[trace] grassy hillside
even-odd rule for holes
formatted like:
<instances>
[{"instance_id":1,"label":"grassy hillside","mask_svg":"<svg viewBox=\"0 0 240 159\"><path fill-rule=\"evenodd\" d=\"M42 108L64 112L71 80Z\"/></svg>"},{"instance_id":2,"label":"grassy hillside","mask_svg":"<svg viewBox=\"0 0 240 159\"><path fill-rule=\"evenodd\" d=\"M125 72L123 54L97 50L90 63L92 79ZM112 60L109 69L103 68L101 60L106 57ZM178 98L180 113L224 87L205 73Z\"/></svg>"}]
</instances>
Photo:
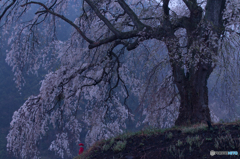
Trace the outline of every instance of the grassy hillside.
<instances>
[{"instance_id":1,"label":"grassy hillside","mask_svg":"<svg viewBox=\"0 0 240 159\"><path fill-rule=\"evenodd\" d=\"M74 158L75 159L143 159L173 159L177 158L188 159L198 159L209 158L213 159L228 158L240 158L239 156L234 156L218 155L210 156L210 150L219 151L238 151L240 154L240 120L234 122L228 123L217 123L212 125L212 129L208 127L207 123L189 126L190 127L175 127L168 129L146 129L138 132L132 133L126 133L110 139L108 140L103 140L96 143L82 154Z\"/></svg>"}]
</instances>

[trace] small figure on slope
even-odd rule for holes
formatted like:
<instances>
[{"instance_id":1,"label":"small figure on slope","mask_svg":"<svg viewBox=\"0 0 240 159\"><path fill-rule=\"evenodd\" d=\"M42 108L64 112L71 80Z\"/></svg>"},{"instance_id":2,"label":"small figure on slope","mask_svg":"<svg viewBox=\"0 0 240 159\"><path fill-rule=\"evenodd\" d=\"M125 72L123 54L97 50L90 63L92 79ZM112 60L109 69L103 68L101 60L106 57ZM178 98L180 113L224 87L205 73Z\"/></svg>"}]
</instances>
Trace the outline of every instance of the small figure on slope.
<instances>
[{"instance_id":1,"label":"small figure on slope","mask_svg":"<svg viewBox=\"0 0 240 159\"><path fill-rule=\"evenodd\" d=\"M79 155L83 153L84 149L83 146L85 145L81 143L79 145L80 147L78 155L79 153Z\"/></svg>"}]
</instances>

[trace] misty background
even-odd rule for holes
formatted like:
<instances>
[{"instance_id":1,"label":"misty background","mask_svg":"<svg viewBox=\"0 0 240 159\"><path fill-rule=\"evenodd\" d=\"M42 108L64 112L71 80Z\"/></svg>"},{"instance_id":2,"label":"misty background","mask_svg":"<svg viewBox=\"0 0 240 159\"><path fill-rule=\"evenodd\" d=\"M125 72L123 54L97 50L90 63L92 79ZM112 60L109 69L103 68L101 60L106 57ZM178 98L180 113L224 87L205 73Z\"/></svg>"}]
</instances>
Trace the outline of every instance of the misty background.
<instances>
[{"instance_id":1,"label":"misty background","mask_svg":"<svg viewBox=\"0 0 240 159\"><path fill-rule=\"evenodd\" d=\"M5 62L6 54L6 50L9 50L7 43L8 36L2 37L1 34L1 27L0 29L0 45L1 43L0 52L0 158L10 158L15 159L12 155L7 152L6 147L7 142L6 137L10 128L10 124L14 111L18 110L24 103L27 98L31 95L35 95L39 94L39 90L40 86L39 82L44 79L44 77L48 72L48 70L40 69L38 76L30 74L31 75L24 74L26 82L25 86L19 92L14 81L13 80L14 76L11 67ZM216 68L210 77L208 81L209 95L209 107L212 113L216 114L216 118L212 122L221 122L223 121L228 122L233 120L240 115L240 109L239 102L231 102L231 99L228 100L229 94L227 95L226 89L220 79L216 85L218 74L216 73L218 68ZM51 135L46 135L46 137L41 141L40 146L41 158L58 158L53 154L55 153L48 150L48 146L55 136ZM58 40L65 41L71 36L71 32L73 28L65 22L61 21L61 25L57 29ZM77 16L74 11L70 9L68 12L70 14L66 17L74 21L75 17ZM137 100L130 96L130 108L134 109L132 106L133 104L136 109ZM132 132L139 130L129 123L127 123L130 127ZM72 148L76 151L76 157L78 153L78 146L72 144ZM86 129L81 136L81 140L84 144L84 137L86 133ZM34 15L34 6L31 10L32 13L29 15ZM53 66L53 71L57 69L58 65ZM239 94L232 98L237 98ZM32 17L24 17L27 19ZM213 89L217 87L217 90Z\"/></svg>"}]
</instances>

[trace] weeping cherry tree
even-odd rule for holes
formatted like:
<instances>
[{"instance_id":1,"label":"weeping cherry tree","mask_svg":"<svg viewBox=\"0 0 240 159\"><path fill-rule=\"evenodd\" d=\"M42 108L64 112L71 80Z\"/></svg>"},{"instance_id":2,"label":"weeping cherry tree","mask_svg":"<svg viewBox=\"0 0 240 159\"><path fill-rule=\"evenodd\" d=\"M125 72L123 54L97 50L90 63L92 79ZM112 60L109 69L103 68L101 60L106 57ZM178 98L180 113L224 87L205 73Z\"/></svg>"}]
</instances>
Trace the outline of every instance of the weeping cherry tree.
<instances>
[{"instance_id":1,"label":"weeping cherry tree","mask_svg":"<svg viewBox=\"0 0 240 159\"><path fill-rule=\"evenodd\" d=\"M54 151L62 158L72 157L74 151L69 148L70 143L78 144L80 140L80 135L83 129L88 130L85 139L85 143L90 146L99 139L106 139L121 133L127 128L126 121L134 121L138 113L145 116L144 120L137 120L137 126L144 123L156 127L168 127L174 124L178 126L200 123L207 120L211 121L211 115L208 103L208 91L207 82L212 72L227 57L231 57L225 44L229 42L228 47L234 48L239 47L237 37L239 38L240 6L239 1L227 0L116 0L83 0L79 1L73 0L47 0L43 2L27 0L1 0L0 5L0 18L2 26L3 34L9 34L8 42L10 49L6 55L6 62L11 66L15 76L14 80L19 90L24 84L23 71L36 74L40 67L47 68L49 72L41 83L40 93L36 96L30 96L26 101L13 115L9 133L7 137L7 150L23 158L38 158L40 154L38 148L39 142L42 138L49 131L50 127L57 130L56 137L48 149ZM61 21L70 25L73 30L71 35L67 41L58 40L57 30ZM128 101L131 96L138 97L138 108L133 111ZM52 65L57 62L61 64L57 70L53 70ZM76 17L71 16L71 12L77 13ZM25 20L21 17L29 16ZM33 8L35 14L31 15Z\"/></svg>"}]
</instances>

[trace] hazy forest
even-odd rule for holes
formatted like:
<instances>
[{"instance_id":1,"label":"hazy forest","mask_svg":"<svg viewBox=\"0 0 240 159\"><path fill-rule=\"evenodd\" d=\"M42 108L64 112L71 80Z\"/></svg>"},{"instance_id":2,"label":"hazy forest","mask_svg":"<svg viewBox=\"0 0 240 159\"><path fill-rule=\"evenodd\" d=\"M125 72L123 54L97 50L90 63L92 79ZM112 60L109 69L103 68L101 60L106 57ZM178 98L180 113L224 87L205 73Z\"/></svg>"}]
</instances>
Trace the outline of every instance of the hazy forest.
<instances>
[{"instance_id":1,"label":"hazy forest","mask_svg":"<svg viewBox=\"0 0 240 159\"><path fill-rule=\"evenodd\" d=\"M240 118L239 92L240 80L240 2L236 0L98 0L47 0L43 1L19 0L0 0L0 133L0 158L72 158L78 155L78 143L84 143L87 149L97 141L113 137L127 131L135 132L149 126L156 128L168 128L174 126L186 126L208 121L215 123L222 121L228 122Z\"/></svg>"}]
</instances>

